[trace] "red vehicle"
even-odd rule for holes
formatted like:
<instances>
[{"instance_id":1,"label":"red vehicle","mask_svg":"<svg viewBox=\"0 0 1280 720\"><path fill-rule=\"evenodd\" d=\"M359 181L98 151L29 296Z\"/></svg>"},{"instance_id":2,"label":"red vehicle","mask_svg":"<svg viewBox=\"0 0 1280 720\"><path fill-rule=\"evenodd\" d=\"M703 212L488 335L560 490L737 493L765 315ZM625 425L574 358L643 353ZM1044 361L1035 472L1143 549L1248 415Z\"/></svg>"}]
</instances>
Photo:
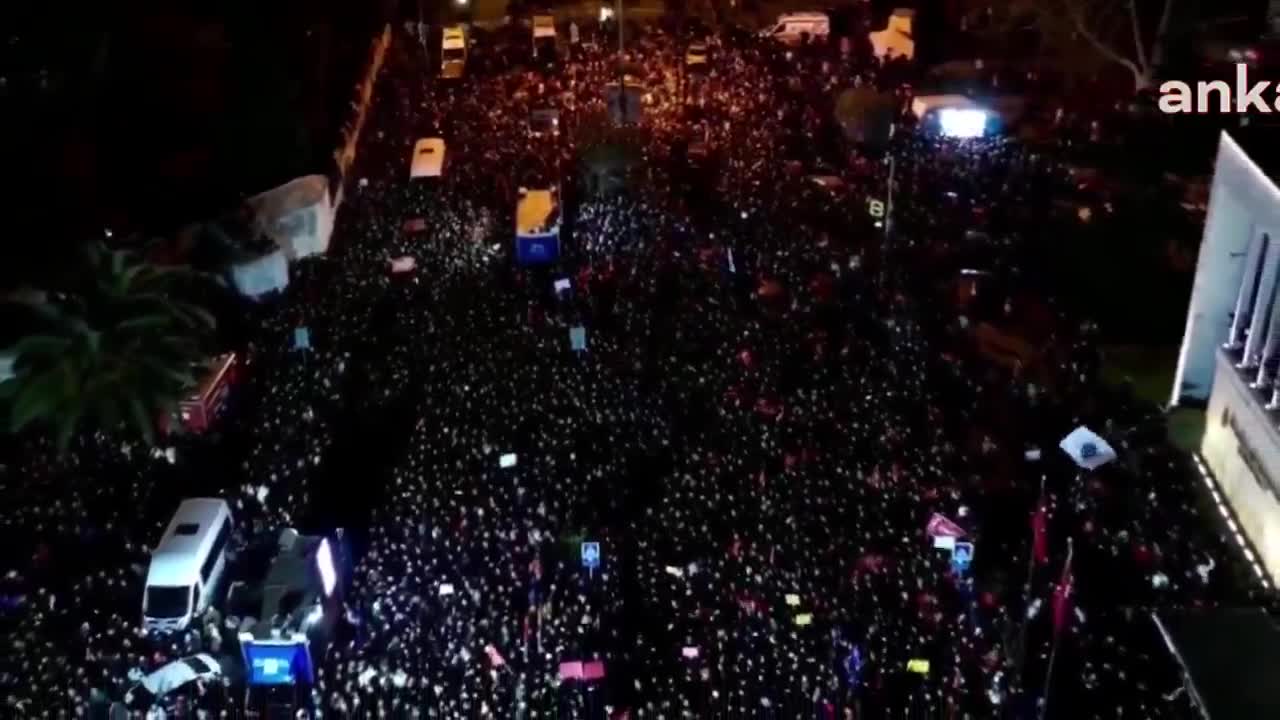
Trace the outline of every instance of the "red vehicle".
<instances>
[{"instance_id":1,"label":"red vehicle","mask_svg":"<svg viewBox=\"0 0 1280 720\"><path fill-rule=\"evenodd\" d=\"M201 433L207 429L222 407L237 373L238 366L236 353L228 353L214 358L210 364L207 372L201 379L191 396L181 402L178 409L177 418L180 429L193 433Z\"/></svg>"}]
</instances>

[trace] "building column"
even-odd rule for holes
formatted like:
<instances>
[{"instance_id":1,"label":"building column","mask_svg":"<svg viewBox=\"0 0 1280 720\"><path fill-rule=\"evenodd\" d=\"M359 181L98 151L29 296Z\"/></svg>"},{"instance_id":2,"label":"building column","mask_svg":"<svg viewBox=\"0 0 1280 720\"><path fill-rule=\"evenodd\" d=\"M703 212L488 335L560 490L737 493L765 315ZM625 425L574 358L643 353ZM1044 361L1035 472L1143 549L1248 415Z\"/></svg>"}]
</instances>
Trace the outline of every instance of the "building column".
<instances>
[{"instance_id":1,"label":"building column","mask_svg":"<svg viewBox=\"0 0 1280 720\"><path fill-rule=\"evenodd\" d=\"M1259 283L1261 266L1266 244L1264 235L1257 235L1249 243L1243 272L1235 306L1233 318L1225 347L1231 350L1240 349L1243 345L1244 335L1251 319L1252 307L1255 301L1255 292Z\"/></svg>"},{"instance_id":2,"label":"building column","mask_svg":"<svg viewBox=\"0 0 1280 720\"><path fill-rule=\"evenodd\" d=\"M1271 310L1271 317L1260 358L1257 376L1253 385L1256 389L1267 388L1275 378L1275 366L1280 358L1280 293L1273 292L1273 302Z\"/></svg>"},{"instance_id":3,"label":"building column","mask_svg":"<svg viewBox=\"0 0 1280 720\"><path fill-rule=\"evenodd\" d=\"M1272 292L1272 302L1270 310L1270 317L1258 361L1258 373L1252 386L1256 389L1263 389L1269 387L1271 382L1276 379L1278 366L1280 366L1280 273L1278 273Z\"/></svg>"},{"instance_id":4,"label":"building column","mask_svg":"<svg viewBox=\"0 0 1280 720\"><path fill-rule=\"evenodd\" d=\"M1241 364L1243 368L1255 368L1259 363L1271 324L1275 299L1277 272L1280 268L1280 262L1277 262L1277 253L1268 235L1262 234L1263 244L1262 272L1259 276L1259 286L1255 294L1256 298L1253 308Z\"/></svg>"}]
</instances>

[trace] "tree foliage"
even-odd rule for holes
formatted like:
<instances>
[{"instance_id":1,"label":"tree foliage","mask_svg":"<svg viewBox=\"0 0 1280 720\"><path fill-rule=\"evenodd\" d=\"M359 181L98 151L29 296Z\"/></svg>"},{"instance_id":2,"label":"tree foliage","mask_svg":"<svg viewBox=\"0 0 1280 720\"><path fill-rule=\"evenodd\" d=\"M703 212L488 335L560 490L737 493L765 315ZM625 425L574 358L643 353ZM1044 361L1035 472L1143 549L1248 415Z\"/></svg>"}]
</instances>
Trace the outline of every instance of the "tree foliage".
<instances>
[{"instance_id":1,"label":"tree foliage","mask_svg":"<svg viewBox=\"0 0 1280 720\"><path fill-rule=\"evenodd\" d=\"M849 141L871 144L882 144L888 141L895 108L895 99L891 94L880 92L869 86L844 90L836 98L834 111L835 117L846 137Z\"/></svg>"},{"instance_id":2,"label":"tree foliage","mask_svg":"<svg viewBox=\"0 0 1280 720\"><path fill-rule=\"evenodd\" d=\"M579 170L583 185L589 195L607 195L619 192L625 189L633 173L643 162L643 155L636 128L612 127L605 118L596 122L587 123L580 129L577 141L579 149Z\"/></svg>"},{"instance_id":3,"label":"tree foliage","mask_svg":"<svg viewBox=\"0 0 1280 720\"><path fill-rule=\"evenodd\" d=\"M991 28L1005 32L1016 27L1033 27L1040 36L1041 46L1067 63L1084 54L1104 62L1123 66L1131 75L1135 91L1153 86L1156 73L1164 62L1171 40L1171 27L1177 0L1002 0L991 8Z\"/></svg>"},{"instance_id":4,"label":"tree foliage","mask_svg":"<svg viewBox=\"0 0 1280 720\"><path fill-rule=\"evenodd\" d=\"M65 449L77 430L92 428L111 430L127 425L151 443L158 415L172 409L196 381L195 368L205 357L203 342L214 326L214 318L205 310L180 298L198 275L185 268L153 266L130 252L93 245L88 251L78 280L70 291L49 293L45 302L25 304L38 320L39 330L22 338L9 351L14 357L14 377L0 384L0 398L8 403L8 428L15 433L36 424L52 432L60 449Z\"/></svg>"}]
</instances>

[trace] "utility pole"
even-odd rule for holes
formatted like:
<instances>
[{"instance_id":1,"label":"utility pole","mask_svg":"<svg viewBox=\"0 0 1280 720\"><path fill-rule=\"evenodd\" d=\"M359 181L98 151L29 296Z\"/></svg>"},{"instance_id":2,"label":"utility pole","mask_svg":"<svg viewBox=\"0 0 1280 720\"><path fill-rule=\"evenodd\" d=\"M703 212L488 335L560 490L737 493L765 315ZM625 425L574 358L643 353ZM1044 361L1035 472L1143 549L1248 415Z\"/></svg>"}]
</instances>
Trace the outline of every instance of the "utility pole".
<instances>
[{"instance_id":1,"label":"utility pole","mask_svg":"<svg viewBox=\"0 0 1280 720\"><path fill-rule=\"evenodd\" d=\"M618 60L617 64L619 107L619 124L625 123L627 117L626 112L626 98L625 75L623 66L625 49L623 15L624 9L623 0L616 0L615 20L618 28Z\"/></svg>"},{"instance_id":2,"label":"utility pole","mask_svg":"<svg viewBox=\"0 0 1280 720\"><path fill-rule=\"evenodd\" d=\"M891 149L888 160L889 170L885 212L884 229L884 236L887 244L891 231L893 212L894 186L896 163L896 158Z\"/></svg>"},{"instance_id":3,"label":"utility pole","mask_svg":"<svg viewBox=\"0 0 1280 720\"><path fill-rule=\"evenodd\" d=\"M896 125L891 123L887 148L887 163L889 167L885 199L883 225L883 232L881 240L880 275L881 286L887 286L890 275L888 264L888 257L890 249L890 237L892 226L894 190L896 169L896 158L892 141Z\"/></svg>"},{"instance_id":4,"label":"utility pole","mask_svg":"<svg viewBox=\"0 0 1280 720\"><path fill-rule=\"evenodd\" d=\"M1015 678L1019 686L1022 687L1022 676L1025 665L1026 645L1028 629L1031 619L1026 613L1032 603L1031 596L1036 563L1036 555L1037 533L1042 532L1033 525L1031 545L1029 549L1028 568L1023 590L1023 599L1024 613L1018 635L1015 664ZM1042 474L1039 494L1035 511L1038 515L1046 506L1046 488L1047 476Z\"/></svg>"},{"instance_id":5,"label":"utility pole","mask_svg":"<svg viewBox=\"0 0 1280 720\"><path fill-rule=\"evenodd\" d=\"M425 52L427 48L426 36L424 22L422 0L417 0L416 4L418 12L418 23L416 29L419 41Z\"/></svg>"},{"instance_id":6,"label":"utility pole","mask_svg":"<svg viewBox=\"0 0 1280 720\"><path fill-rule=\"evenodd\" d=\"M688 47L685 35L685 22L687 11L685 5L681 3L679 10L677 32L677 46L685 49L686 57L679 58L678 93L680 112L683 116L686 99L686 91L687 55Z\"/></svg>"},{"instance_id":7,"label":"utility pole","mask_svg":"<svg viewBox=\"0 0 1280 720\"><path fill-rule=\"evenodd\" d=\"M896 161L892 148L890 148L887 163L889 167L883 223L883 232L881 240L880 265L880 281L882 285L887 285L890 274L888 257L890 250L890 236L892 220L894 185L896 166Z\"/></svg>"}]
</instances>

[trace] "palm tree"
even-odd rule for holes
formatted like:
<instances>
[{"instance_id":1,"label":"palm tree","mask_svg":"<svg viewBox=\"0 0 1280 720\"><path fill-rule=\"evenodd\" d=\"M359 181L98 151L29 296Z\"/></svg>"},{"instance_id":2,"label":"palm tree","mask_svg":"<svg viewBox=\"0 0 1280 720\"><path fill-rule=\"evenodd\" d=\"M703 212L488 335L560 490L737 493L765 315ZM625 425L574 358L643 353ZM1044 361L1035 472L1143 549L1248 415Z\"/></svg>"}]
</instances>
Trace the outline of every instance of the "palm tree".
<instances>
[{"instance_id":1,"label":"palm tree","mask_svg":"<svg viewBox=\"0 0 1280 720\"><path fill-rule=\"evenodd\" d=\"M112 431L124 423L152 443L157 417L173 408L195 382L194 367L206 357L202 342L214 326L214 318L203 309L180 298L200 276L187 268L155 266L133 253L94 245L88 250L85 264L74 291L49 293L47 302L25 304L38 319L41 330L22 338L8 351L14 359L14 377L0 384L0 401L9 401L9 429L15 433L35 422L53 432L59 450L65 450L77 429L94 427Z\"/></svg>"}]
</instances>

